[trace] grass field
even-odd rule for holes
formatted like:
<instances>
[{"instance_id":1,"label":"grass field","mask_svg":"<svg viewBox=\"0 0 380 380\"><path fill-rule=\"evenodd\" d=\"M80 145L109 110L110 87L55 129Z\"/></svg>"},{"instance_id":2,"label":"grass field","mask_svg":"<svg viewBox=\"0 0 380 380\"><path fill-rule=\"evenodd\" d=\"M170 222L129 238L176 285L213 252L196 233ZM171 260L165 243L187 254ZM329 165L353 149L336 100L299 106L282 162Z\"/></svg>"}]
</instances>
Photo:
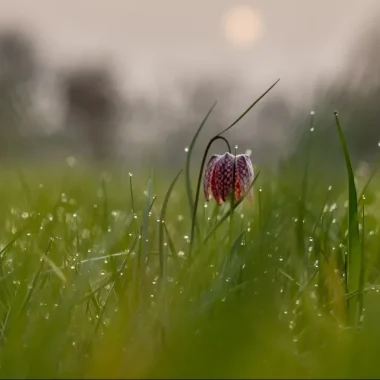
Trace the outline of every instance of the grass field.
<instances>
[{"instance_id":1,"label":"grass field","mask_svg":"<svg viewBox=\"0 0 380 380\"><path fill-rule=\"evenodd\" d=\"M3 169L0 190L1 227L0 232L0 376L21 378L120 377L379 377L380 371L377 355L380 345L380 275L379 204L377 198L376 179L368 186L368 177L354 179L343 135L340 134L346 167L342 166L346 180L327 185L309 171L309 158L305 157L304 170L274 173L263 168L255 179L253 200L245 199L231 212L229 202L218 207L213 199L206 206L201 192L196 220L193 216L197 174L184 168L178 177L158 168L152 173L148 170L130 175L124 170L102 171L79 165L62 168L41 167L19 170ZM331 133L341 133L338 118L337 129ZM193 220L195 236L191 235ZM191 144L187 153L191 157Z\"/></svg>"}]
</instances>

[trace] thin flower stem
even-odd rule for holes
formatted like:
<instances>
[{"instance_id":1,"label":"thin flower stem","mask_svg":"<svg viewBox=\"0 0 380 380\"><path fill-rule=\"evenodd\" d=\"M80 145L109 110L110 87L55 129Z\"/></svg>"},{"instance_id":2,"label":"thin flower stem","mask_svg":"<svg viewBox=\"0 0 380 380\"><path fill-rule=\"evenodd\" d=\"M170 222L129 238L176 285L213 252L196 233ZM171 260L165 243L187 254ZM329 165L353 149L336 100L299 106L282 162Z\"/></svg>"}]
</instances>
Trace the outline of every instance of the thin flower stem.
<instances>
[{"instance_id":1,"label":"thin flower stem","mask_svg":"<svg viewBox=\"0 0 380 380\"><path fill-rule=\"evenodd\" d=\"M235 194L236 181L235 177L236 173L236 166L237 162L236 160L237 150L237 146L235 146L234 155L233 175L232 187L230 197L230 207L233 211L234 208ZM229 237L231 243L233 240L233 227L234 217L234 213L232 212L230 216L230 226Z\"/></svg>"},{"instance_id":2,"label":"thin flower stem","mask_svg":"<svg viewBox=\"0 0 380 380\"><path fill-rule=\"evenodd\" d=\"M218 135L212 138L209 142L205 150L200 168L197 185L193 211L192 220L190 240L190 244L189 257L191 256L194 240L194 236L196 221L196 216L199 199L200 189L203 171L205 163L207 156L212 144L217 140L222 140L226 143L228 150L229 153L231 153L231 147L228 140L225 137Z\"/></svg>"}]
</instances>

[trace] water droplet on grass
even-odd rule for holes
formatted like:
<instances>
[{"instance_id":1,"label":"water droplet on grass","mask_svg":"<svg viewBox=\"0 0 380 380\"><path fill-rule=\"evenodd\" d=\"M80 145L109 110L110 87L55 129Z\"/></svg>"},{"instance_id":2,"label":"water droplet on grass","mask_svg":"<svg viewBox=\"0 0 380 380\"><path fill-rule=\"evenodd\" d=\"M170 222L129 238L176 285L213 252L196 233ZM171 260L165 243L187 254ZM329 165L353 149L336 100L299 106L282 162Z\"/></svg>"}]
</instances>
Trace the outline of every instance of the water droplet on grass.
<instances>
[{"instance_id":1,"label":"water droplet on grass","mask_svg":"<svg viewBox=\"0 0 380 380\"><path fill-rule=\"evenodd\" d=\"M75 166L77 161L75 157L73 156L69 156L67 157L66 158L66 162L69 167L73 167Z\"/></svg>"}]
</instances>

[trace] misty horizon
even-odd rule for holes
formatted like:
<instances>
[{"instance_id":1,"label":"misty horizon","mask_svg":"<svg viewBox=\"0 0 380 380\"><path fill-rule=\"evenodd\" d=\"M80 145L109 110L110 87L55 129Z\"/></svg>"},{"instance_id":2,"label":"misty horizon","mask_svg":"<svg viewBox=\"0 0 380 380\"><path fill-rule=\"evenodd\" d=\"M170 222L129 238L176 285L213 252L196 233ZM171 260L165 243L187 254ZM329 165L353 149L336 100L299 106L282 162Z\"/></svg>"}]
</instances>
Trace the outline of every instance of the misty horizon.
<instances>
[{"instance_id":1,"label":"misty horizon","mask_svg":"<svg viewBox=\"0 0 380 380\"><path fill-rule=\"evenodd\" d=\"M195 80L213 76L223 76L230 81L247 87L264 88L276 79L281 77L281 85L278 91L290 93L296 101L311 95L315 84L336 77L345 65L350 51L373 22L380 9L380 3L375 0L352 1L342 0L313 2L309 1L292 0L284 2L259 0L238 2L230 0L201 2L177 2L173 0L166 0L159 2L137 0L59 1L36 0L31 3L20 0L5 0L0 5L0 23L2 27L21 27L36 39L46 66L60 67L93 60L104 61L115 69L124 89L132 86L135 92L154 97L158 97L184 80ZM227 12L241 4L249 5L260 14L262 26L261 36L252 46L242 49L232 45L225 38L222 22Z\"/></svg>"}]
</instances>

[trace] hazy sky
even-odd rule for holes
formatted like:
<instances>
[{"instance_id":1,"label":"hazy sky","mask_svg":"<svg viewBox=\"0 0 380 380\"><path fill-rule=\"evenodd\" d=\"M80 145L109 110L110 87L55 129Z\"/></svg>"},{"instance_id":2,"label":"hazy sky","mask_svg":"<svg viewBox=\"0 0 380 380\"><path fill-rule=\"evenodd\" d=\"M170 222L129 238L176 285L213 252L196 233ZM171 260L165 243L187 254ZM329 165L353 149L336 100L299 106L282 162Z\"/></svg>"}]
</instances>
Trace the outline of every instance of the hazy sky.
<instances>
[{"instance_id":1,"label":"hazy sky","mask_svg":"<svg viewBox=\"0 0 380 380\"><path fill-rule=\"evenodd\" d=\"M16 23L30 27L38 38L46 58L54 64L73 62L91 57L104 57L112 62L123 75L142 88L152 88L169 85L183 75L192 76L215 72L239 78L243 75L247 82L264 86L281 76L284 88L298 87L302 83L307 90L323 74L333 75L342 67L348 47L359 38L364 29L380 9L380 0L186 0L0 0L0 22L2 26ZM261 26L261 32L252 45L242 49L227 41L223 24L227 12L242 4L253 6ZM236 19L234 26L244 25L244 20Z\"/></svg>"}]
</instances>

